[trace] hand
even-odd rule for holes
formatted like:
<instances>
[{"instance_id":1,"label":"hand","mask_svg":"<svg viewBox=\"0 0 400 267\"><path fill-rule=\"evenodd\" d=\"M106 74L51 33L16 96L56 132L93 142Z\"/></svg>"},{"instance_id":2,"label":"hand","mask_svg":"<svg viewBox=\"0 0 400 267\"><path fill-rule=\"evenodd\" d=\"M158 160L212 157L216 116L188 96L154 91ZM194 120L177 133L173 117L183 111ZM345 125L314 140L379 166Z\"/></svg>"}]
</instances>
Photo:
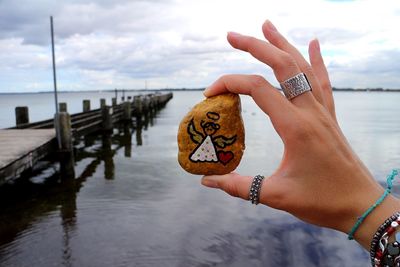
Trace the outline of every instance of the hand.
<instances>
[{"instance_id":1,"label":"hand","mask_svg":"<svg viewBox=\"0 0 400 267\"><path fill-rule=\"evenodd\" d=\"M305 73L313 89L289 101L263 77L256 75L224 75L204 91L204 95L208 97L227 92L250 95L258 106L268 115L275 129L284 143L284 153L281 162L276 171L264 179L260 194L260 203L286 211L309 223L334 229L348 233L360 215L380 197L384 190L373 178L370 173L350 147L337 122L332 91L327 71L321 55L318 40L312 40L309 45L309 53L311 65L304 59L300 52L285 39L270 22L266 21L262 28L266 41L234 33L229 33L227 39L233 47L249 53L254 57L272 68L277 79L281 82L301 72ZM250 187L253 176L243 176L235 173L203 177L202 184L209 187L222 189L230 195L248 200ZM355 238L367 248L374 232L380 224L400 207L396 199L391 196L369 216L356 233Z\"/></svg>"}]
</instances>

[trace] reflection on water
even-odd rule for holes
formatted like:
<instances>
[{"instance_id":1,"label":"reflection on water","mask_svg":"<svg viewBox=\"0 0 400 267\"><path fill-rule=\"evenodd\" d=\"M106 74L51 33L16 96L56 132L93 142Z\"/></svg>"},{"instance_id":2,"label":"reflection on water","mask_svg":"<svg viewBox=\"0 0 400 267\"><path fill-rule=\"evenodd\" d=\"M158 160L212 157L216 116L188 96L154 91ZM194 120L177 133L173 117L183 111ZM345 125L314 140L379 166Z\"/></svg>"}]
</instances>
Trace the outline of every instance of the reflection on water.
<instances>
[{"instance_id":1,"label":"reflection on water","mask_svg":"<svg viewBox=\"0 0 400 267\"><path fill-rule=\"evenodd\" d=\"M76 229L77 215L77 195L88 179L95 174L99 166L103 164L103 175L105 180L113 180L115 176L115 168L114 157L121 149L126 158L130 158L132 154L132 137L135 133L137 147L142 145L142 131L153 125L153 114L147 115L143 118L137 116L135 127L131 122L117 124L113 133L105 132L83 136L74 142L75 148L75 162L83 168L79 176L71 179L63 177L59 171L59 163L49 161L36 170L17 180L0 188L0 266L15 255L10 254L8 244L12 244L19 236L27 231L39 219L59 211L62 228L62 256L60 266L73 266L70 240ZM30 262L23 261L17 264L27 265L32 266Z\"/></svg>"},{"instance_id":2,"label":"reflection on water","mask_svg":"<svg viewBox=\"0 0 400 267\"><path fill-rule=\"evenodd\" d=\"M58 164L53 163L25 178L0 188L0 266L341 266L369 266L368 255L354 242L349 242L344 234L306 224L287 214L264 206L253 206L244 201L226 196L223 192L204 188L200 184L200 177L187 174L178 166L176 158L177 151L176 134L179 122L189 108L202 99L201 92L176 93L166 108L142 121L137 120L137 126L129 124L118 124L112 133L89 135L75 141L75 179L60 179ZM400 94L394 94L342 93L336 95L339 121L353 146L382 183L388 171L400 163L399 118L392 114L399 114L400 106L388 105L389 109L379 103L383 101L400 101ZM283 148L280 140L265 115L255 106L250 98L242 97L243 116L247 132L245 153L238 171L244 174L270 173L278 166ZM371 115L377 123L371 122Z\"/></svg>"}]
</instances>

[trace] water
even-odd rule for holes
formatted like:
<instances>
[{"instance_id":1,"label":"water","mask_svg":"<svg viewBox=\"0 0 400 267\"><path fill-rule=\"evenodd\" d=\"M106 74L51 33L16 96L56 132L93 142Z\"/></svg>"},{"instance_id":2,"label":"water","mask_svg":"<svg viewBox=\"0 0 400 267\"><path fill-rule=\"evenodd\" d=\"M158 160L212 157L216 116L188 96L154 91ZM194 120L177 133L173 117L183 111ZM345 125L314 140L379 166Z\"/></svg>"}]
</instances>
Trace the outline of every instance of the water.
<instances>
[{"instance_id":1,"label":"water","mask_svg":"<svg viewBox=\"0 0 400 267\"><path fill-rule=\"evenodd\" d=\"M368 255L356 242L348 241L346 235L332 230L319 228L303 223L290 215L264 206L252 206L248 202L230 197L221 191L208 189L200 185L200 177L185 173L178 165L176 157L177 153L176 134L180 119L194 104L202 99L201 92L176 92L166 108L160 111L152 121L140 131L121 126L115 130L112 137L93 135L77 141L76 180L67 182L59 182L56 163L28 180L22 180L0 189L0 266L346 266L369 266ZM379 181L383 183L386 175L391 169L400 165L400 93L360 93L344 92L335 94L339 121L351 144ZM248 97L242 97L243 114L246 130L246 150L238 171L243 174L271 173L278 164L283 150L282 143L265 116ZM26 101L30 103L37 95L25 95ZM4 106L0 105L1 114L5 114ZM48 112L48 108L43 106L41 113Z\"/></svg>"}]
</instances>

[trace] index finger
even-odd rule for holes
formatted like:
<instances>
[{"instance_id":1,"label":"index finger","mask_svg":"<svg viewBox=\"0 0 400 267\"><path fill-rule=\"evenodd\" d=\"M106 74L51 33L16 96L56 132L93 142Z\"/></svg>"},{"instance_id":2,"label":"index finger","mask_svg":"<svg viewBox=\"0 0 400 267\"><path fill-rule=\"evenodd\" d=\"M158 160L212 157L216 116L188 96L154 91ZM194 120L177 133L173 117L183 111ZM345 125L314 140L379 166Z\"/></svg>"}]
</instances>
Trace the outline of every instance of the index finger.
<instances>
[{"instance_id":1,"label":"index finger","mask_svg":"<svg viewBox=\"0 0 400 267\"><path fill-rule=\"evenodd\" d=\"M207 97L229 92L239 94L243 94L251 96L257 105L268 115L275 126L278 126L277 130L286 123L290 123L290 119L293 115L295 106L291 105L289 101L275 88L261 76L257 75L245 75L236 74L232 75L226 75L222 76L204 91L204 95Z\"/></svg>"},{"instance_id":2,"label":"index finger","mask_svg":"<svg viewBox=\"0 0 400 267\"><path fill-rule=\"evenodd\" d=\"M248 52L254 57L272 68L277 79L281 83L302 72L292 55L276 47L272 44L262 40L253 37L240 34L239 33L229 32L227 37L228 41L234 48ZM292 99L294 105L309 107L310 102L314 100L313 96L311 92L306 92Z\"/></svg>"}]
</instances>

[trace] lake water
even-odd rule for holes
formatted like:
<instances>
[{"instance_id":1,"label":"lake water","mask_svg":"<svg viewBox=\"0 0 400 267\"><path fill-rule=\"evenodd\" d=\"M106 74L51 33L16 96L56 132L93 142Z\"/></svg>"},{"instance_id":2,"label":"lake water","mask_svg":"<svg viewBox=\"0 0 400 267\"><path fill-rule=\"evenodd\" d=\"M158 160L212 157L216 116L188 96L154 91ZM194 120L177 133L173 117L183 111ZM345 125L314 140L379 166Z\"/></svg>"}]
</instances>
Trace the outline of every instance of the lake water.
<instances>
[{"instance_id":1,"label":"lake water","mask_svg":"<svg viewBox=\"0 0 400 267\"><path fill-rule=\"evenodd\" d=\"M223 266L344 266L361 267L369 266L368 254L356 242L347 240L347 236L338 232L309 225L284 212L230 197L223 192L206 188L200 185L200 176L191 175L183 171L177 162L176 134L180 120L192 106L203 98L201 92L175 92L172 100L141 130L121 126L116 128L112 136L92 135L76 141L76 179L72 181L59 181L57 170L59 166L55 163L30 177L0 188L0 266ZM383 184L390 169L400 167L400 93L336 92L335 97L339 122L353 147L377 179ZM248 97L242 97L243 118L246 130L246 151L237 172L250 175L272 173L279 163L283 149L282 144L267 118ZM14 107L18 105L29 105L32 113L31 120L49 118L54 110L51 94L29 95L0 95L0 129L14 125ZM63 96L72 112L81 111L81 99L90 98L97 102L103 94L74 93ZM399 186L395 185L395 194L399 193ZM109 93L107 101L115 95Z\"/></svg>"}]
</instances>

